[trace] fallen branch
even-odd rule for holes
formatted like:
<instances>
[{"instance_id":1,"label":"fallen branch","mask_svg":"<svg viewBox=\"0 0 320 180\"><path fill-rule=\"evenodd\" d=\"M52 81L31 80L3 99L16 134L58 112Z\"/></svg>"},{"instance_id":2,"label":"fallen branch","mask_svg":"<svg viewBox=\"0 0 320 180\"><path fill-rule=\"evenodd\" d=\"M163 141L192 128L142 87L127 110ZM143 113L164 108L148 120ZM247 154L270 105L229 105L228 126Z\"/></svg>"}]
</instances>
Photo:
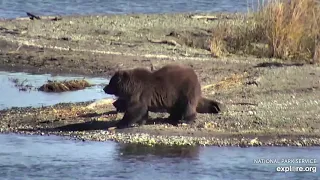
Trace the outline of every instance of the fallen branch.
<instances>
[{"instance_id":1,"label":"fallen branch","mask_svg":"<svg viewBox=\"0 0 320 180\"><path fill-rule=\"evenodd\" d=\"M31 13L27 12L26 13L27 15L31 20L38 19L38 20L41 19L40 17Z\"/></svg>"},{"instance_id":2,"label":"fallen branch","mask_svg":"<svg viewBox=\"0 0 320 180\"><path fill-rule=\"evenodd\" d=\"M224 104L235 105L243 105L254 106L258 106L258 104L257 103L243 102L229 102Z\"/></svg>"},{"instance_id":3,"label":"fallen branch","mask_svg":"<svg viewBox=\"0 0 320 180\"><path fill-rule=\"evenodd\" d=\"M159 40L149 39L147 40L153 43L161 43L177 46L181 46L179 43L174 40L171 39L167 40Z\"/></svg>"},{"instance_id":4,"label":"fallen branch","mask_svg":"<svg viewBox=\"0 0 320 180\"><path fill-rule=\"evenodd\" d=\"M243 79L247 76L247 72L246 72L242 74L234 74L229 77L227 77L220 81L216 83L211 84L203 86L202 87L201 89L204 90L214 87L217 88L226 88L242 84Z\"/></svg>"},{"instance_id":5,"label":"fallen branch","mask_svg":"<svg viewBox=\"0 0 320 180\"><path fill-rule=\"evenodd\" d=\"M28 12L26 12L28 17L25 17L15 18L15 20L35 20L33 19L42 20L48 20L55 21L62 20L62 17L54 16L38 16Z\"/></svg>"},{"instance_id":6,"label":"fallen branch","mask_svg":"<svg viewBox=\"0 0 320 180\"><path fill-rule=\"evenodd\" d=\"M202 90L204 90L215 86L219 83L214 83L212 84L206 85L202 87Z\"/></svg>"}]
</instances>

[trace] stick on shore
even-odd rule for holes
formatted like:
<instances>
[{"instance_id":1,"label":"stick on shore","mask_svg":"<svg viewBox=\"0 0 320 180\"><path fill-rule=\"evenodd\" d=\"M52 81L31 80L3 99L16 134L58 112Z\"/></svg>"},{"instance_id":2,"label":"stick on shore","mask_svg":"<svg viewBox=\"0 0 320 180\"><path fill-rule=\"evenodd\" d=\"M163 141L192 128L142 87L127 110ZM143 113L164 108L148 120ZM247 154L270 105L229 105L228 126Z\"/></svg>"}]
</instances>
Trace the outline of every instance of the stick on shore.
<instances>
[{"instance_id":1,"label":"stick on shore","mask_svg":"<svg viewBox=\"0 0 320 180\"><path fill-rule=\"evenodd\" d=\"M55 21L62 20L62 17L58 16L40 16L33 14L35 13L26 12L26 13L28 17L23 17L15 18L15 20L48 20Z\"/></svg>"}]
</instances>

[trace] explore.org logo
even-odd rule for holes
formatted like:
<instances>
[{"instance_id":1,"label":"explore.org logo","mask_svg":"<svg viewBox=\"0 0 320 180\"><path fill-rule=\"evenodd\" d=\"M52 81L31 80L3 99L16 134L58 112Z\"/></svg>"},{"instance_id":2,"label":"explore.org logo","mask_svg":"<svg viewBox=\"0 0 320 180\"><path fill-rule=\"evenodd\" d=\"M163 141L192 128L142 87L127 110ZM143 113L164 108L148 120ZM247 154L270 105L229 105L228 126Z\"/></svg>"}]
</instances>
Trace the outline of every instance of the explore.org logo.
<instances>
[{"instance_id":1,"label":"explore.org logo","mask_svg":"<svg viewBox=\"0 0 320 180\"><path fill-rule=\"evenodd\" d=\"M309 172L316 173L317 171L317 167L315 166L308 166L304 167L300 166L278 166L277 168L276 166L276 171L279 172Z\"/></svg>"},{"instance_id":2,"label":"explore.org logo","mask_svg":"<svg viewBox=\"0 0 320 180\"><path fill-rule=\"evenodd\" d=\"M253 162L255 164L276 164L275 170L278 172L309 172L316 173L317 171L317 164L318 164L316 159L296 158L287 158L275 159L265 158L261 158L259 159L254 159Z\"/></svg>"}]
</instances>

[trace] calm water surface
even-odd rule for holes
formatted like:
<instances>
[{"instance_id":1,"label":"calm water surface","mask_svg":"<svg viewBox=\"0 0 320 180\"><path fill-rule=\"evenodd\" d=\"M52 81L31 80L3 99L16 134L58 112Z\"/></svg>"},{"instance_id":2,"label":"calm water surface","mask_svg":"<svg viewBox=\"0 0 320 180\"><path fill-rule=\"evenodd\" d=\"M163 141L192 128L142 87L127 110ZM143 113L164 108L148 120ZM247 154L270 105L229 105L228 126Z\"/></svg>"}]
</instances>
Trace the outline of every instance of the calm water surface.
<instances>
[{"instance_id":1,"label":"calm water surface","mask_svg":"<svg viewBox=\"0 0 320 180\"><path fill-rule=\"evenodd\" d=\"M103 92L103 84L107 84L109 81L108 79L100 78L85 78L88 82L95 85L87 88L83 90L74 91L57 93L53 93L43 92L35 89L38 88L49 80L65 80L78 79L82 79L85 77L77 76L72 77L60 76L55 76L48 74L38 74L38 75L23 73L15 73L0 71L0 92L1 96L0 101L0 110L12 107L24 107L29 106L38 107L52 105L59 103L79 102L86 101L108 98L113 96L108 95ZM16 87L17 84L25 86L30 85L33 87L29 90L25 91L21 91L19 87L20 86ZM18 82L14 84L14 80L18 80Z\"/></svg>"},{"instance_id":2,"label":"calm water surface","mask_svg":"<svg viewBox=\"0 0 320 180\"><path fill-rule=\"evenodd\" d=\"M180 180L202 180L225 179L236 180L241 179L245 180L250 179L255 179L259 180L268 179L320 179L319 171L315 173L309 172L291 172L283 173L275 171L277 164L254 164L254 160L265 158L275 159L290 158L310 158L320 160L319 148L306 148L272 147L266 148L262 147L254 148L222 147L167 148L149 148L137 146L120 144L112 142L88 142L76 141L54 136L25 136L9 134L0 134L0 179L18 180L27 179L38 180L75 179L83 179L90 180L103 179L124 180L128 179L139 180L161 179L165 180L169 179ZM297 164L301 166L308 166L304 164ZM318 166L317 164L312 164L312 166Z\"/></svg>"},{"instance_id":3,"label":"calm water surface","mask_svg":"<svg viewBox=\"0 0 320 180\"><path fill-rule=\"evenodd\" d=\"M26 16L26 11L35 13L41 15L57 15L80 14L116 14L139 13L156 13L189 12L213 12L217 11L238 12L243 12L247 10L248 4L253 3L255 5L258 0L173 0L147 0L149 1L141 0L66 0L0 0L0 18L13 18L22 16Z\"/></svg>"}]
</instances>

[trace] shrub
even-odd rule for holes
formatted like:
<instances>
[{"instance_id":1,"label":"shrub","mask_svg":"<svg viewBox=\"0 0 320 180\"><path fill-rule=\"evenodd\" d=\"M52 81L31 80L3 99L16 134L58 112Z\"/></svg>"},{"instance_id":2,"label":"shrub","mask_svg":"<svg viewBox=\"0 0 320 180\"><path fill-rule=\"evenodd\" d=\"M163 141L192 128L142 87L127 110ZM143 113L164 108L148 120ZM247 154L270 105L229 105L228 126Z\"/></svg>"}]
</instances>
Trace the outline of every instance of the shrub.
<instances>
[{"instance_id":1,"label":"shrub","mask_svg":"<svg viewBox=\"0 0 320 180\"><path fill-rule=\"evenodd\" d=\"M220 56L226 53L241 53L280 58L283 59L301 59L305 60L316 59L319 50L318 40L320 32L319 19L320 21L319 6L317 0L270 0L265 3L263 2L255 11L247 13L245 17L237 20L221 22L213 31L213 37L211 43L211 50L214 55Z\"/></svg>"}]
</instances>

